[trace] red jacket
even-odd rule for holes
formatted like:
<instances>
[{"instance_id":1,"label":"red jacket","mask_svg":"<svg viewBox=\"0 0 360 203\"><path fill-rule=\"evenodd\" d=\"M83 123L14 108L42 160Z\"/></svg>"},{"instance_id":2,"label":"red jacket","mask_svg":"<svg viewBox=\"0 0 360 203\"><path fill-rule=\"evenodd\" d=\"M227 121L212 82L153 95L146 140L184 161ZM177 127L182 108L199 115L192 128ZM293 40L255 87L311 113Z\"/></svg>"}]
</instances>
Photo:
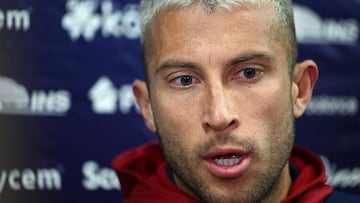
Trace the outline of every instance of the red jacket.
<instances>
[{"instance_id":1,"label":"red jacket","mask_svg":"<svg viewBox=\"0 0 360 203\"><path fill-rule=\"evenodd\" d=\"M123 198L125 203L140 203L144 202L169 203L199 203L194 199L176 187L169 179L166 172L167 166L160 149L159 144L155 143L149 143L132 150L124 153L116 158L113 162L113 167L117 173L122 187ZM332 190L331 187L325 184L326 180L325 168L320 158L313 153L301 147L295 146L292 153L290 160L296 167L299 172L287 198L281 203L288 203L292 202L301 203L313 203L324 202L325 198L328 197Z\"/></svg>"}]
</instances>

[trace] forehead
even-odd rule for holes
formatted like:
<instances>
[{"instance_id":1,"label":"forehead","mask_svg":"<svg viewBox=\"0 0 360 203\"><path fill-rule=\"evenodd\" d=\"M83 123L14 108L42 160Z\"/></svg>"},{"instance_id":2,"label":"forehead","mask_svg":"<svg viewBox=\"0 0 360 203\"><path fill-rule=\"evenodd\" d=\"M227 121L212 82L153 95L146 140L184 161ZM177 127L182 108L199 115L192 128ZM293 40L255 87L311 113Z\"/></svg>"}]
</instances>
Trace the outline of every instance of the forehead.
<instances>
[{"instance_id":1,"label":"forehead","mask_svg":"<svg viewBox=\"0 0 360 203\"><path fill-rule=\"evenodd\" d=\"M222 9L218 9L211 13L206 11L197 4L185 7L176 7L160 12L154 19L151 25L151 46L147 56L148 66L156 66L161 60L167 56L180 55L193 55L199 52L207 53L212 49L221 49L225 48L229 51L233 50L250 49L263 49L272 44L276 35L273 32L274 23L276 22L276 10L270 3L256 5L252 4L244 4L232 7L232 10Z\"/></svg>"}]
</instances>

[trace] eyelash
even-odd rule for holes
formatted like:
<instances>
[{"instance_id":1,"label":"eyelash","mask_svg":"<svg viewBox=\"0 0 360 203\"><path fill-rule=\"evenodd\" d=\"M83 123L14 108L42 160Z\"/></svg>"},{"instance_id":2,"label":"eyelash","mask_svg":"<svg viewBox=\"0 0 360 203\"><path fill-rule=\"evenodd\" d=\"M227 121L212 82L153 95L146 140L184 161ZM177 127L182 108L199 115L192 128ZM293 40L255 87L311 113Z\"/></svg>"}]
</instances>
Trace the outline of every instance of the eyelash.
<instances>
[{"instance_id":1,"label":"eyelash","mask_svg":"<svg viewBox=\"0 0 360 203\"><path fill-rule=\"evenodd\" d=\"M232 78L233 79L238 79L238 78L248 81L252 81L258 79L259 75L259 74L263 73L263 70L259 68L253 67L246 67L248 68L244 68L236 72ZM243 74L247 73L244 71L255 71L254 76L250 77L252 78L248 78ZM242 74L241 76L239 75Z\"/></svg>"},{"instance_id":2,"label":"eyelash","mask_svg":"<svg viewBox=\"0 0 360 203\"><path fill-rule=\"evenodd\" d=\"M170 84L171 82L175 87L185 89L190 87L194 85L194 84L198 82L198 80L194 77L190 75L180 75L182 76L178 76L173 79L170 80ZM190 79L191 84L187 85L180 84L183 82L182 79Z\"/></svg>"},{"instance_id":3,"label":"eyelash","mask_svg":"<svg viewBox=\"0 0 360 203\"><path fill-rule=\"evenodd\" d=\"M251 67L247 67L235 72L231 79L239 79L250 82L257 80L259 76L259 74L263 73L263 71L261 68ZM200 82L198 79L190 74L184 74L175 77L168 82L173 86L173 87L181 89L186 89L191 87L195 84ZM251 78L247 78L245 75L244 77L245 71L255 71L255 75ZM182 79L190 79L190 84L182 84ZM241 73L241 77L240 75Z\"/></svg>"}]
</instances>

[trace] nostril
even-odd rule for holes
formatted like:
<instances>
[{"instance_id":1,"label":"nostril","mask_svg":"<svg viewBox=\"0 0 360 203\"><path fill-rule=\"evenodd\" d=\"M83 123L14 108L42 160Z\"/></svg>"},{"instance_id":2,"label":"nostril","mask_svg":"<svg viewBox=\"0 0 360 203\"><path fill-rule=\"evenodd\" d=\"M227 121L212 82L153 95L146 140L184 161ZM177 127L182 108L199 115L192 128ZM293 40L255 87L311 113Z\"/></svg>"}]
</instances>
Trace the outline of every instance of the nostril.
<instances>
[{"instance_id":1,"label":"nostril","mask_svg":"<svg viewBox=\"0 0 360 203\"><path fill-rule=\"evenodd\" d=\"M218 132L228 132L236 128L237 128L238 124L237 120L232 120L229 122L225 122L220 125L216 125L213 123L204 123L204 127L206 130L206 131L210 130Z\"/></svg>"},{"instance_id":2,"label":"nostril","mask_svg":"<svg viewBox=\"0 0 360 203\"><path fill-rule=\"evenodd\" d=\"M237 120L232 120L229 124L227 128L233 129L237 128L239 123L238 124Z\"/></svg>"}]
</instances>

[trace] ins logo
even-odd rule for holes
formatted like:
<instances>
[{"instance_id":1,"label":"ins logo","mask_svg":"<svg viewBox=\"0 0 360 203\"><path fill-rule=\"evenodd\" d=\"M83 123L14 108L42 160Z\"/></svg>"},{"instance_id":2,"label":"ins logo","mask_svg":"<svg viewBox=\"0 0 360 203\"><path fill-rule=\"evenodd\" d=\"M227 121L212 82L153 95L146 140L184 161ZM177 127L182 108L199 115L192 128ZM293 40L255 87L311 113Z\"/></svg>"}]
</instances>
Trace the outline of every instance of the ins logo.
<instances>
[{"instance_id":1,"label":"ins logo","mask_svg":"<svg viewBox=\"0 0 360 203\"><path fill-rule=\"evenodd\" d=\"M355 45L359 38L359 26L357 20L354 18L341 19L323 18L318 14L314 11L307 7L298 4L294 4L293 8L294 10L294 14L296 30L297 38L300 43L311 44L319 43L320 44L328 44L351 45Z\"/></svg>"},{"instance_id":2,"label":"ins logo","mask_svg":"<svg viewBox=\"0 0 360 203\"><path fill-rule=\"evenodd\" d=\"M72 40L74 41L78 40L82 36L87 41L92 41L95 37L96 33L100 30L103 37L108 37L112 36L118 38L123 36L129 39L136 39L140 36L139 13L139 9L137 4L128 4L122 10L115 10L113 2L108 0L102 1L100 6L96 0L68 0L66 6L67 11L62 20L62 27L67 30ZM101 13L97 13L99 9Z\"/></svg>"},{"instance_id":3,"label":"ins logo","mask_svg":"<svg viewBox=\"0 0 360 203\"><path fill-rule=\"evenodd\" d=\"M62 90L51 90L47 92L40 90L33 91L30 95L24 86L9 78L0 76L0 114L9 114L32 115L59 116L63 116L70 108L71 105L70 94L68 91Z\"/></svg>"}]
</instances>

